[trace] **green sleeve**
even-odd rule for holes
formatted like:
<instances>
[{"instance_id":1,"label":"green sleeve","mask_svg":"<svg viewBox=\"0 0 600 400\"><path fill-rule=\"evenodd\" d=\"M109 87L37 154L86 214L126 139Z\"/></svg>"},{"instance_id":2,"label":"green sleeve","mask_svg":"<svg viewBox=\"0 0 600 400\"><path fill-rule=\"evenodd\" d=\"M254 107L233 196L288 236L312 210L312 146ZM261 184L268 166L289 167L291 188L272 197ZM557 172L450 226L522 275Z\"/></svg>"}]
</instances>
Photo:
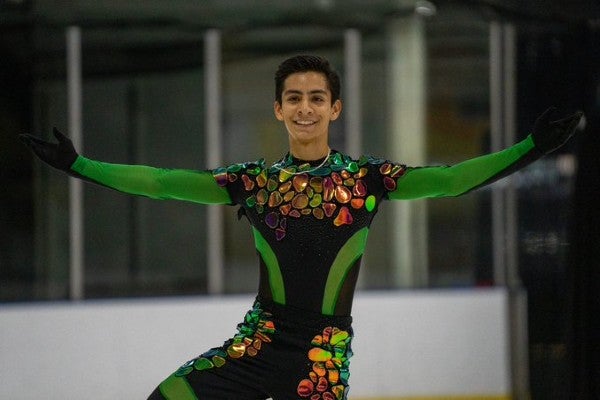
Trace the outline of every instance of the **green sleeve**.
<instances>
[{"instance_id":1,"label":"green sleeve","mask_svg":"<svg viewBox=\"0 0 600 400\"><path fill-rule=\"evenodd\" d=\"M518 170L541 157L542 153L536 148L530 135L524 140L504 150L471 159L452 166L423 167L419 168L408 168L404 176L398 179L396 189L388 194L389 199L403 200L423 198L459 196L485 185L489 184Z\"/></svg>"},{"instance_id":2,"label":"green sleeve","mask_svg":"<svg viewBox=\"0 0 600 400\"><path fill-rule=\"evenodd\" d=\"M70 169L82 178L116 190L124 193L149 197L155 199L168 199L181 200L205 204L231 204L231 199L226 189L218 185L210 171L197 171L181 169L172 169L158 168L140 165L129 165L106 163L88 159L79 155Z\"/></svg>"}]
</instances>

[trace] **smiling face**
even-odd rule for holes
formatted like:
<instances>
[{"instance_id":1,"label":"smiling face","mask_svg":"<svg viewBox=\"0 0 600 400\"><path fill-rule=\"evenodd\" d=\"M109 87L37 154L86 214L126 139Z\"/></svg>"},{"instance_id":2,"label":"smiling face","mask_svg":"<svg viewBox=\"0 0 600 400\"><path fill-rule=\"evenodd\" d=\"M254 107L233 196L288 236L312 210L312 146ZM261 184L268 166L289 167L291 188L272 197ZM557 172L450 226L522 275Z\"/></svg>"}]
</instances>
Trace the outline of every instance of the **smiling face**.
<instances>
[{"instance_id":1,"label":"smiling face","mask_svg":"<svg viewBox=\"0 0 600 400\"><path fill-rule=\"evenodd\" d=\"M290 145L293 154L294 147L303 147L328 148L328 137L329 123L339 117L342 106L339 99L332 103L332 96L324 74L312 71L292 73L285 80L280 104L277 100L274 104L275 117L284 123L288 132Z\"/></svg>"}]
</instances>

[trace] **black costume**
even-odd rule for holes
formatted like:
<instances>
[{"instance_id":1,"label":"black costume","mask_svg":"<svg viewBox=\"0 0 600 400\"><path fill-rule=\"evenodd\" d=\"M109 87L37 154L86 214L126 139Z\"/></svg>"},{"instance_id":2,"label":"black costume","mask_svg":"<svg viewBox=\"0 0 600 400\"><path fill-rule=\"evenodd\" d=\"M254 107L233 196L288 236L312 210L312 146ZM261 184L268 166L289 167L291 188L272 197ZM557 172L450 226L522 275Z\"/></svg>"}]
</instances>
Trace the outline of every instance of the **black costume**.
<instances>
[{"instance_id":1,"label":"black costume","mask_svg":"<svg viewBox=\"0 0 600 400\"><path fill-rule=\"evenodd\" d=\"M564 143L573 132L581 114L550 123L545 113L536 123L534 133L521 142L500 152L482 156L451 166L413 168L380 159L365 157L355 160L339 152L330 153L325 159L307 162L288 156L268 167L263 160L206 171L164 169L135 165L118 165L91 160L78 155L69 140L56 130L57 145L26 135L22 138L44 161L73 175L127 193L162 199L176 199L201 203L238 205L251 224L260 266L260 280L257 299L240 324L233 338L186 363L160 385L149 398L186 400L203 399L282 399L339 400L347 398L352 333L350 312L361 259L365 247L370 224L381 202L386 199L409 199L460 195L501 178L524 166Z\"/></svg>"},{"instance_id":2,"label":"black costume","mask_svg":"<svg viewBox=\"0 0 600 400\"><path fill-rule=\"evenodd\" d=\"M350 312L361 259L366 243L369 227L381 201L388 198L396 199L460 195L506 174L541 155L530 138L504 151L470 160L452 167L410 168L381 159L366 157L355 160L339 152L333 152L325 159L307 162L288 156L269 167L263 160L235 165L210 171L167 170L141 166L114 165L78 157L70 169L85 178L122 191L160 198L175 198L203 202L219 202L241 206L239 215L246 215L252 227L260 263L260 279L257 300L238 327L238 333L221 347L212 349L182 366L177 372L161 384L153 396L160 398L159 393L167 399L202 399L206 398L247 399L272 397L276 399L301 398L336 400L343 399L348 388L349 364L352 334Z\"/></svg>"}]
</instances>

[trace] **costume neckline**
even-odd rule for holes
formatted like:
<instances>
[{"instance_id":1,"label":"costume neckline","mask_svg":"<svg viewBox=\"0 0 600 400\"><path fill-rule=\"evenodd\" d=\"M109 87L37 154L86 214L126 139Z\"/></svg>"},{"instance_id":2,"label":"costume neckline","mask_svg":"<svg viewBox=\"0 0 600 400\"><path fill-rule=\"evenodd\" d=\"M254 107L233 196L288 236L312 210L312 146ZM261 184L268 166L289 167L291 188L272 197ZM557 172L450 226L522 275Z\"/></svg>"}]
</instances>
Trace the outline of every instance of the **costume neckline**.
<instances>
[{"instance_id":1,"label":"costume neckline","mask_svg":"<svg viewBox=\"0 0 600 400\"><path fill-rule=\"evenodd\" d=\"M307 160L295 157L289 151L285 157L285 166L292 165L305 165L307 164L313 167L321 164L327 162L325 161L336 153L335 149L331 149L326 156L313 160Z\"/></svg>"}]
</instances>

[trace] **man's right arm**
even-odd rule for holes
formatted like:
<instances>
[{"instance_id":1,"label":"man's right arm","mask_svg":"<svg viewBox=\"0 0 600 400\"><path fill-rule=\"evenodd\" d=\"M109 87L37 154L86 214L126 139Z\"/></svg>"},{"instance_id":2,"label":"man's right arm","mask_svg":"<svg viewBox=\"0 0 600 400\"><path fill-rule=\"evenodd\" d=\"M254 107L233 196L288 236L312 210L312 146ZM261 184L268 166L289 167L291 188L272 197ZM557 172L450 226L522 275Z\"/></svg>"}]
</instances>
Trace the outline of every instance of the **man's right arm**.
<instances>
[{"instance_id":1,"label":"man's right arm","mask_svg":"<svg viewBox=\"0 0 600 400\"><path fill-rule=\"evenodd\" d=\"M97 161L78 156L70 169L85 179L124 193L144 196L162 200L166 199L181 200L204 204L231 204L231 199L226 189L218 185L211 171L200 171L181 169L158 168L141 165L133 165L115 164Z\"/></svg>"},{"instance_id":2,"label":"man's right arm","mask_svg":"<svg viewBox=\"0 0 600 400\"><path fill-rule=\"evenodd\" d=\"M232 204L228 191L224 188L218 185L211 171L196 171L180 169L168 169L137 165L114 164L91 160L79 155L75 149L70 139L55 128L53 133L58 143L53 143L28 134L20 135L22 141L43 161L53 167L63 171L72 176L93 182L124 193L145 196L155 199L169 199L182 200L205 204Z\"/></svg>"}]
</instances>

